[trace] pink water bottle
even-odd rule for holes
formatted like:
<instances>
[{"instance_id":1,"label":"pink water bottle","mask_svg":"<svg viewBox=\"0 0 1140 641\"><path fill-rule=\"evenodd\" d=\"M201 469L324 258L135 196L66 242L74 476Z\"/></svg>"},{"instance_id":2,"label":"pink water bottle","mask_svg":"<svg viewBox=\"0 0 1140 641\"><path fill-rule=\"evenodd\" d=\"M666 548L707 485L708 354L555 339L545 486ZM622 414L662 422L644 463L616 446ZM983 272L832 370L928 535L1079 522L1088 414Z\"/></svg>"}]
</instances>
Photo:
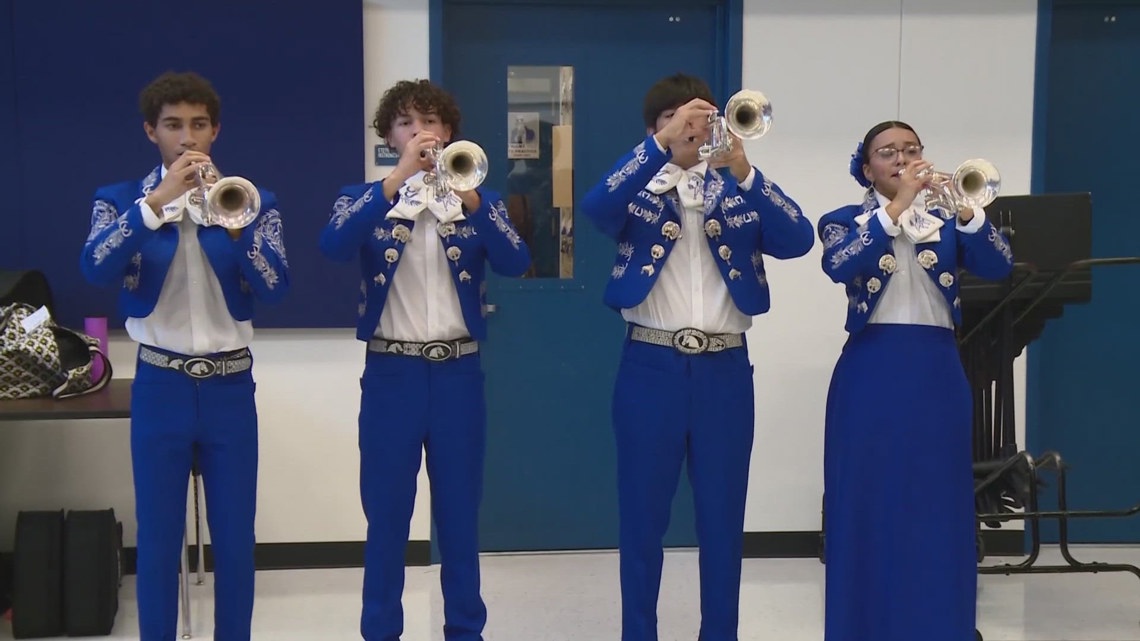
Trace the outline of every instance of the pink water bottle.
<instances>
[{"instance_id":1,"label":"pink water bottle","mask_svg":"<svg viewBox=\"0 0 1140 641\"><path fill-rule=\"evenodd\" d=\"M85 319L84 326L84 332L89 336L96 339L100 350L106 355L108 347L108 335L107 318L103 317L90 317ZM102 376L104 369L103 362L96 357L93 361L91 373L92 381L98 381Z\"/></svg>"}]
</instances>

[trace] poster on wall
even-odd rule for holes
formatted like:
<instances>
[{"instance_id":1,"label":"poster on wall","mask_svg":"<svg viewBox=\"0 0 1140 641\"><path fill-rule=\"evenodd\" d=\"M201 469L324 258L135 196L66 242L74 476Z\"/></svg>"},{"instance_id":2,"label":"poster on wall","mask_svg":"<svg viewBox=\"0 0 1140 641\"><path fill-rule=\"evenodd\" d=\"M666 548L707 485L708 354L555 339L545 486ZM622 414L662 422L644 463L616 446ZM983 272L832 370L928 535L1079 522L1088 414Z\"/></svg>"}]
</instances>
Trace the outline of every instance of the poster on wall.
<instances>
[{"instance_id":1,"label":"poster on wall","mask_svg":"<svg viewBox=\"0 0 1140 641\"><path fill-rule=\"evenodd\" d=\"M540 159L539 148L539 112L508 112L508 159Z\"/></svg>"},{"instance_id":2,"label":"poster on wall","mask_svg":"<svg viewBox=\"0 0 1140 641\"><path fill-rule=\"evenodd\" d=\"M399 159L399 155L393 147L389 146L385 141L374 145L374 166L393 166L397 165Z\"/></svg>"}]
</instances>

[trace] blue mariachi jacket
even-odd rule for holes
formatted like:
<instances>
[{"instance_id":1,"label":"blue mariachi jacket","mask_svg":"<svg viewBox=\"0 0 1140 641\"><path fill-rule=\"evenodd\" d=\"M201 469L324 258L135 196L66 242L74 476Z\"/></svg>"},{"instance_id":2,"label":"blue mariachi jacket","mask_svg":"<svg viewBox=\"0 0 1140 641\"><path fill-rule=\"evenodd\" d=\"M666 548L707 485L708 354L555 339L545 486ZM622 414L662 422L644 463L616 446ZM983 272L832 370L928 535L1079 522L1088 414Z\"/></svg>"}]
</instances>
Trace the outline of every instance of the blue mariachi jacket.
<instances>
[{"instance_id":1,"label":"blue mariachi jacket","mask_svg":"<svg viewBox=\"0 0 1140 641\"><path fill-rule=\"evenodd\" d=\"M359 255L361 274L357 335L358 340L369 341L376 331L393 277L398 267L403 247L414 226L414 221L385 217L396 202L384 199L382 182L377 182L343 187L334 203L332 215L320 238L321 252L332 260L347 262ZM442 245L449 256L458 254L457 258L447 261L456 287L464 321L472 338L480 341L486 337L485 302L485 260L495 272L505 276L522 276L530 266L529 249L509 219L506 208L497 193L478 188L482 208L472 214L465 212L465 219L439 225Z\"/></svg>"},{"instance_id":2,"label":"blue mariachi jacket","mask_svg":"<svg viewBox=\"0 0 1140 641\"><path fill-rule=\"evenodd\" d=\"M824 215L818 223L818 234L824 246L822 265L824 272L836 283L845 285L848 307L845 329L852 334L864 328L884 290L896 268L892 237L888 235L876 213L879 205L873 189L869 189L863 204L845 206ZM951 309L955 324L961 324L961 306L959 296L958 268L963 268L984 279L1001 280L1010 274L1013 264L1013 257L1008 240L987 219L978 231L969 234L956 229L956 213L933 209L929 212L945 221L937 240L916 243L914 249L919 264L936 284Z\"/></svg>"},{"instance_id":3,"label":"blue mariachi jacket","mask_svg":"<svg viewBox=\"0 0 1140 641\"><path fill-rule=\"evenodd\" d=\"M167 224L154 231L145 226L138 201L150 193L158 184L162 167L157 167L142 180L128 181L99 188L95 193L90 232L81 255L81 270L87 280L98 285L108 285L121 282L120 309L126 317L145 318L152 312L157 302L177 247L180 233L177 226ZM199 242L221 286L228 310L235 320L245 321L253 318L255 298L264 302L277 302L285 296L289 288L288 266L284 244L281 218L276 208L276 196L270 192L259 189L262 209L255 221L244 229L237 240L232 239L224 228L214 226L197 228Z\"/></svg>"},{"instance_id":4,"label":"blue mariachi jacket","mask_svg":"<svg viewBox=\"0 0 1140 641\"><path fill-rule=\"evenodd\" d=\"M604 295L604 303L616 310L635 307L647 298L680 233L703 233L714 256L720 257L717 263L732 299L742 313L757 316L770 310L770 295L763 262L763 253L779 259L797 258L806 254L814 244L814 229L797 204L757 170L750 190L740 189L736 179L726 170L707 170L704 184L705 222L703 230L681 230L682 208L674 190L658 196L645 188L671 158L670 150L662 151L651 135L616 163L609 175L590 190L582 203L582 210L602 231L618 242L617 256Z\"/></svg>"}]
</instances>

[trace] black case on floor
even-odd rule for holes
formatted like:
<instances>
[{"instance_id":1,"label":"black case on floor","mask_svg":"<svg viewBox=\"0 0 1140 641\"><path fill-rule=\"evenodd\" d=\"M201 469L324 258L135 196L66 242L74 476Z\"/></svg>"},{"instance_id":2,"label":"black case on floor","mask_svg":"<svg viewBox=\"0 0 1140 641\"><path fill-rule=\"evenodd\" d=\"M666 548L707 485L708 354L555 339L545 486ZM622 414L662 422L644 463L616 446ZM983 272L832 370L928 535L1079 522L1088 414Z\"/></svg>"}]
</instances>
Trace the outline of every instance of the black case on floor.
<instances>
[{"instance_id":1,"label":"black case on floor","mask_svg":"<svg viewBox=\"0 0 1140 641\"><path fill-rule=\"evenodd\" d=\"M122 574L122 528L112 509L100 510L60 511L23 511L18 514L13 565L12 625L14 639L68 636L105 636L111 633L119 605L119 591Z\"/></svg>"},{"instance_id":2,"label":"black case on floor","mask_svg":"<svg viewBox=\"0 0 1140 641\"><path fill-rule=\"evenodd\" d=\"M89 511L68 511L64 533L63 623L68 636L86 636L107 635L111 633L119 604L118 597L122 574L121 554L122 546L122 529L112 509Z\"/></svg>"},{"instance_id":3,"label":"black case on floor","mask_svg":"<svg viewBox=\"0 0 1140 641\"><path fill-rule=\"evenodd\" d=\"M13 635L16 639L61 636L63 632L63 558L64 511L22 511L18 514L13 559L13 586L12 623Z\"/></svg>"}]
</instances>

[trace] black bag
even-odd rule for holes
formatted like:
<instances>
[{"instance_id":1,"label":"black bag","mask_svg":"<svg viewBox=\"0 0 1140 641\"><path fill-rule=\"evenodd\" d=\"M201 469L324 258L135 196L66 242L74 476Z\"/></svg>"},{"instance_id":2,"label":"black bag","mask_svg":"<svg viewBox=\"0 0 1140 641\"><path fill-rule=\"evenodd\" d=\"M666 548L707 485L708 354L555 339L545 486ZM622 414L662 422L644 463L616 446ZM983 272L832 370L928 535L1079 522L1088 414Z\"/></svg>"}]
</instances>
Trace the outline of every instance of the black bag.
<instances>
[{"instance_id":1,"label":"black bag","mask_svg":"<svg viewBox=\"0 0 1140 641\"><path fill-rule=\"evenodd\" d=\"M0 306L16 303L26 303L34 308L45 307L54 316L56 311L54 307L52 293L46 277L42 272L34 270L18 271L12 271L0 270Z\"/></svg>"},{"instance_id":2,"label":"black bag","mask_svg":"<svg viewBox=\"0 0 1140 641\"><path fill-rule=\"evenodd\" d=\"M82 636L107 635L111 633L119 605L119 591L122 575L122 526L116 519L113 509L91 511L68 511L64 532L63 609L64 628L69 636Z\"/></svg>"},{"instance_id":3,"label":"black bag","mask_svg":"<svg viewBox=\"0 0 1140 641\"><path fill-rule=\"evenodd\" d=\"M11 609L12 587L12 560L11 555L6 555L0 554L0 614L7 615Z\"/></svg>"},{"instance_id":4,"label":"black bag","mask_svg":"<svg viewBox=\"0 0 1140 641\"><path fill-rule=\"evenodd\" d=\"M63 634L63 553L64 511L20 511L17 519L13 565L13 592L12 623L13 637L17 639L59 636Z\"/></svg>"}]
</instances>

